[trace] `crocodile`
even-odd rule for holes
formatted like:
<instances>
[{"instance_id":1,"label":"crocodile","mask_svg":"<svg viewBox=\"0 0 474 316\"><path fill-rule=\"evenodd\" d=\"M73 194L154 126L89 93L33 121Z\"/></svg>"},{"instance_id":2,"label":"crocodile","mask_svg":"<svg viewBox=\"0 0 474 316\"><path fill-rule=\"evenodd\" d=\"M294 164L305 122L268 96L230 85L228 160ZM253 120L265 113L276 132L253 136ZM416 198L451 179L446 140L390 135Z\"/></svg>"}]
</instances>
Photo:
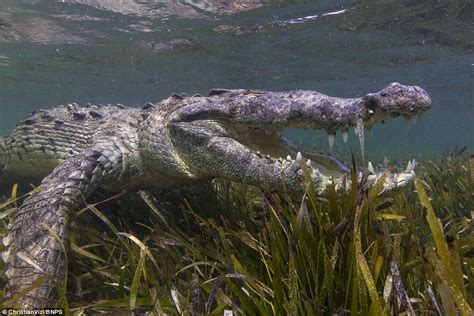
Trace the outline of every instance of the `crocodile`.
<instances>
[{"instance_id":1,"label":"crocodile","mask_svg":"<svg viewBox=\"0 0 474 316\"><path fill-rule=\"evenodd\" d=\"M114 192L173 187L206 179L223 178L259 187L272 192L289 192L302 193L309 188L324 197L329 183L335 184L338 191L349 187L351 176L347 176L347 166L331 155L317 154L304 150L282 136L284 128L310 128L327 130L330 139L339 131L345 135L349 129L357 126L367 128L392 117L402 116L409 119L431 108L431 100L427 92L420 87L391 83L380 91L360 97L350 98L331 97L315 91L297 90L282 92L236 89L213 89L207 96L175 94L156 104L149 103L141 108L133 108L120 105L106 105L102 106L70 104L34 112L17 126L10 135L0 141L0 178L9 179L25 177L43 178L42 182L23 202L16 212L2 241L7 250L1 254L5 263L9 289L7 297L15 301L24 308L40 308L56 304L57 296L56 286L65 280L69 224L69 214L83 205L84 201L98 189ZM369 162L367 186L385 176L383 191L388 192L409 184L415 175L415 161L408 163L406 170L397 173L377 172ZM310 174L311 181L304 181L304 174ZM33 288L34 282L42 284Z\"/></svg>"}]
</instances>

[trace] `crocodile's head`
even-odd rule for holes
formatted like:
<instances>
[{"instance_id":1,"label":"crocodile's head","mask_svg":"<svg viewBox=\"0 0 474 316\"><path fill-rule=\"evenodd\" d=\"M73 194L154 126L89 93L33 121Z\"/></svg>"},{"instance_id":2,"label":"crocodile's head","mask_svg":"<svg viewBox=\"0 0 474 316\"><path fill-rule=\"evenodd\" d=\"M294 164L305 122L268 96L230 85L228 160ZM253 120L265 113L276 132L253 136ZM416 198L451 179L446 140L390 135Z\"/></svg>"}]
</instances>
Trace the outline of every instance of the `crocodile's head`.
<instances>
[{"instance_id":1,"label":"crocodile's head","mask_svg":"<svg viewBox=\"0 0 474 316\"><path fill-rule=\"evenodd\" d=\"M312 168L313 177L318 181L330 181L327 176L350 172L348 168L333 156L304 150L283 137L281 132L286 128L306 128L323 129L327 131L330 144L334 141L335 133L341 131L345 140L349 129L358 125L370 128L375 124L393 117L402 116L409 119L431 108L431 99L423 88L392 83L379 92L369 94L361 98L339 98L327 96L314 91L304 91L272 92L249 90L212 90L208 97L172 97L163 102L158 109L173 109L171 114L164 119L162 110L156 111L156 117L160 118L166 127L166 133L175 151L172 155L174 162L169 166L178 166L194 177L218 176L230 178L242 182L258 185L268 183L278 191L280 182L285 181L292 185L296 185L296 179L302 172L298 161L304 159L305 163ZM406 182L414 176L412 163L405 173L391 175L392 186ZM369 171L375 173L371 166Z\"/></svg>"},{"instance_id":2,"label":"crocodile's head","mask_svg":"<svg viewBox=\"0 0 474 316\"><path fill-rule=\"evenodd\" d=\"M373 124L384 121L387 118L401 116L408 120L425 111L431 107L431 100L427 92L423 89L417 86L407 86L396 83L391 83L378 93L372 93L367 95L362 99L364 106L367 110L363 118L367 122L363 125L370 128Z\"/></svg>"}]
</instances>

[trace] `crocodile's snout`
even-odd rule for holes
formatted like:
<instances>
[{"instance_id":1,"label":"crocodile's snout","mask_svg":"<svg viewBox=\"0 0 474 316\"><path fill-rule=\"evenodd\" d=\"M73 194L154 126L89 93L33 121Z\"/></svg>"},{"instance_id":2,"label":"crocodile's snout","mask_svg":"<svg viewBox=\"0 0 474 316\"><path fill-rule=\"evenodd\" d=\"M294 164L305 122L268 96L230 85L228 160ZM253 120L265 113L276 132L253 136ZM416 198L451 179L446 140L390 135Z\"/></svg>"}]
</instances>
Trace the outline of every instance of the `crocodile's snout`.
<instances>
[{"instance_id":1,"label":"crocodile's snout","mask_svg":"<svg viewBox=\"0 0 474 316\"><path fill-rule=\"evenodd\" d=\"M418 115L430 109L432 104L429 94L422 88L418 86L408 86L395 82L388 85L378 93L367 95L366 99L369 113L375 112L376 114L384 116L396 116L401 115L408 118Z\"/></svg>"},{"instance_id":2,"label":"crocodile's snout","mask_svg":"<svg viewBox=\"0 0 474 316\"><path fill-rule=\"evenodd\" d=\"M432 105L432 101L427 91L422 88L418 86L413 86L414 90L418 93L418 98L419 98L418 102L426 108L426 110L430 109Z\"/></svg>"}]
</instances>

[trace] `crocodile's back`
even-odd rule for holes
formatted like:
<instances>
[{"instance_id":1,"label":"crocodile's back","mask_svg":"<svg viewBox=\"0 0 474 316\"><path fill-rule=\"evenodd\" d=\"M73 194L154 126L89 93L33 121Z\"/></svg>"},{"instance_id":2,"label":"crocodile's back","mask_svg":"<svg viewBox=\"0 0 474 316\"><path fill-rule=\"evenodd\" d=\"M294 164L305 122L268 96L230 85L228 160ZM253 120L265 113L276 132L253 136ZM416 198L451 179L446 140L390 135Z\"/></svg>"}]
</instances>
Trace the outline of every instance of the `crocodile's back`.
<instances>
[{"instance_id":1,"label":"crocodile's back","mask_svg":"<svg viewBox=\"0 0 474 316\"><path fill-rule=\"evenodd\" d=\"M140 117L140 110L121 106L97 106L89 105L85 107L81 107L75 104L70 104L65 106L61 106L47 110L41 110L31 113L29 117L20 123L4 141L0 140L0 183L9 180L19 178L35 178L40 179L46 176L58 165L71 156L91 146L97 139L99 135L115 134L120 129L120 123L132 125L137 124Z\"/></svg>"}]
</instances>

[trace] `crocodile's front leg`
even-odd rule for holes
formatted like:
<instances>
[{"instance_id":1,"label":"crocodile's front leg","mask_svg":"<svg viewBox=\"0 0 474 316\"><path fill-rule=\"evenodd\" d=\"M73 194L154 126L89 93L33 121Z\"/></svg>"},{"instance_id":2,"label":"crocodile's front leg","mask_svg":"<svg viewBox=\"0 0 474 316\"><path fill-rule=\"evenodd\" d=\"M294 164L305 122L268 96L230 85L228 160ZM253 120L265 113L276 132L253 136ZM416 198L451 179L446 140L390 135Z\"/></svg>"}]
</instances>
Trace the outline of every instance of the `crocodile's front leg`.
<instances>
[{"instance_id":1,"label":"crocodile's front leg","mask_svg":"<svg viewBox=\"0 0 474 316\"><path fill-rule=\"evenodd\" d=\"M66 253L68 245L69 225L68 215L73 211L79 208L85 198L99 186L105 183L114 183L123 173L124 160L128 154L125 146L120 145L116 142L110 142L96 146L68 159L54 170L52 174L45 178L35 193L26 199L19 209L14 220L10 225L8 234L2 241L9 249L1 255L6 263L6 274L9 286L9 299L15 298L15 296L31 287L36 282L40 282L39 286L28 292L16 302L10 302L25 308L41 308L54 305L57 295L56 289L64 282L67 271Z\"/></svg>"}]
</instances>

